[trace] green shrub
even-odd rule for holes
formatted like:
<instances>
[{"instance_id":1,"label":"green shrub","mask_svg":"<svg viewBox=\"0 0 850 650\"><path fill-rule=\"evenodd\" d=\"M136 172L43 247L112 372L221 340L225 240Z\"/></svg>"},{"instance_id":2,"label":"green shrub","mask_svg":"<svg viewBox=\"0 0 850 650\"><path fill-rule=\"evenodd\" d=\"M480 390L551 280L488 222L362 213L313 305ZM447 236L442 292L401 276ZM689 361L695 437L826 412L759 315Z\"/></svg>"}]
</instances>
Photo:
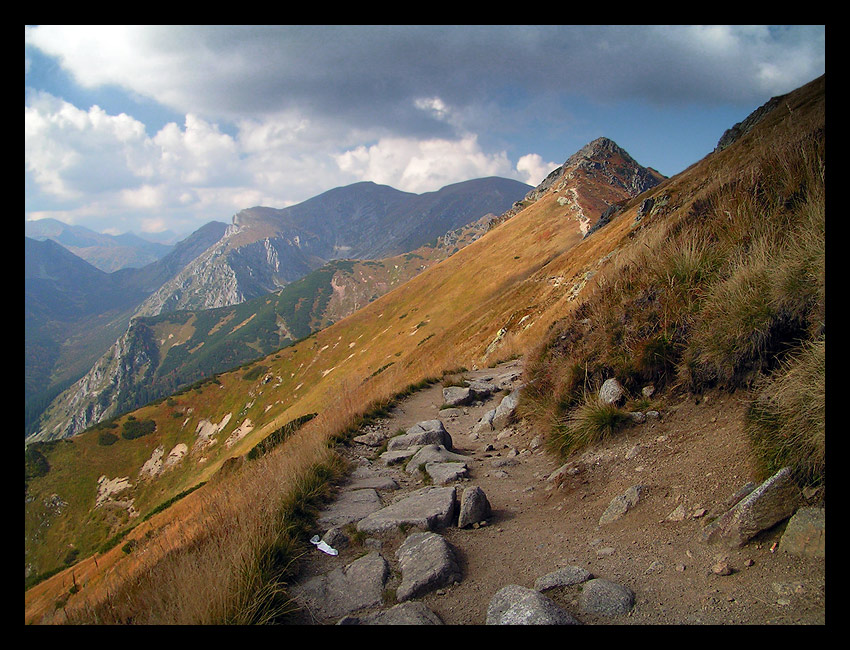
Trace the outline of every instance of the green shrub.
<instances>
[{"instance_id":1,"label":"green shrub","mask_svg":"<svg viewBox=\"0 0 850 650\"><path fill-rule=\"evenodd\" d=\"M247 371L242 375L242 379L252 381L257 379L266 372L268 371L268 367L264 365L257 365Z\"/></svg>"},{"instance_id":2,"label":"green shrub","mask_svg":"<svg viewBox=\"0 0 850 650\"><path fill-rule=\"evenodd\" d=\"M98 436L98 445L103 446L109 446L115 443L119 439L116 435L108 431L104 431L106 432L101 432Z\"/></svg>"},{"instance_id":3,"label":"green shrub","mask_svg":"<svg viewBox=\"0 0 850 650\"><path fill-rule=\"evenodd\" d=\"M148 420L140 421L131 415L124 424L122 428L122 437L128 440L132 440L152 433L156 428L156 424L154 420Z\"/></svg>"}]
</instances>

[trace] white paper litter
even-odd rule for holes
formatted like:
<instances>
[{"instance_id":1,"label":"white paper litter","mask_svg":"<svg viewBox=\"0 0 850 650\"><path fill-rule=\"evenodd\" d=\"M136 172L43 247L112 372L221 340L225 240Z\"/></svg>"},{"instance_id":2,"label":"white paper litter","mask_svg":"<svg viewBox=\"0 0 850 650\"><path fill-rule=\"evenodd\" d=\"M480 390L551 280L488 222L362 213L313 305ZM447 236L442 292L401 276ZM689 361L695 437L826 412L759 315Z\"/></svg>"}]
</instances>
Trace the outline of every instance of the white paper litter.
<instances>
[{"instance_id":1,"label":"white paper litter","mask_svg":"<svg viewBox=\"0 0 850 650\"><path fill-rule=\"evenodd\" d=\"M318 549L330 555L334 556L338 555L338 551L328 545L320 539L318 535L314 535L310 540L311 543L317 546Z\"/></svg>"}]
</instances>

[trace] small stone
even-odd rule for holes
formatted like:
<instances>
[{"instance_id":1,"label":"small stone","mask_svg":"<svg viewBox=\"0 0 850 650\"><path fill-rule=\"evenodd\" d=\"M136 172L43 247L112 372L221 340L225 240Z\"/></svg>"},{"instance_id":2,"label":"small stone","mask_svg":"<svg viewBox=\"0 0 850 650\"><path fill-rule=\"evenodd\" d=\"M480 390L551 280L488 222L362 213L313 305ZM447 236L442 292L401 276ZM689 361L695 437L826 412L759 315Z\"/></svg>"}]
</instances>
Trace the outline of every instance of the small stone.
<instances>
[{"instance_id":1,"label":"small stone","mask_svg":"<svg viewBox=\"0 0 850 650\"><path fill-rule=\"evenodd\" d=\"M697 508L694 512L692 516L694 519L702 517L706 514L707 510L704 508Z\"/></svg>"},{"instance_id":2,"label":"small stone","mask_svg":"<svg viewBox=\"0 0 850 650\"><path fill-rule=\"evenodd\" d=\"M754 565L754 561L752 559L748 558L744 561L744 565L748 567L752 566Z\"/></svg>"},{"instance_id":3,"label":"small stone","mask_svg":"<svg viewBox=\"0 0 850 650\"><path fill-rule=\"evenodd\" d=\"M675 569L680 572L684 572L686 569L686 568L685 564L681 563L677 563Z\"/></svg>"},{"instance_id":4,"label":"small stone","mask_svg":"<svg viewBox=\"0 0 850 650\"><path fill-rule=\"evenodd\" d=\"M712 572L716 575L723 576L727 576L733 574L733 570L726 559L721 559L712 566Z\"/></svg>"}]
</instances>

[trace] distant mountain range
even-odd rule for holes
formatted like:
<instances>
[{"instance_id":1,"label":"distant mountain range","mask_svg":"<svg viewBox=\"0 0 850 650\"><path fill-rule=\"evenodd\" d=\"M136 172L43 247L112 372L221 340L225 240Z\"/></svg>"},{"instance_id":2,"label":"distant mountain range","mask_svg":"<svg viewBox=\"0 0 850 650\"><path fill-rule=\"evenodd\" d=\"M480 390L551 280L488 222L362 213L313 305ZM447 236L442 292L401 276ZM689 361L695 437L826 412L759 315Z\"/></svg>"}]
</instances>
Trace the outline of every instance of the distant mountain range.
<instances>
[{"instance_id":1,"label":"distant mountain range","mask_svg":"<svg viewBox=\"0 0 850 650\"><path fill-rule=\"evenodd\" d=\"M25 221L25 236L39 241L50 240L54 241L100 270L110 272L125 268L139 268L163 258L172 249L171 245L143 238L131 233L127 233L115 236L96 232L84 227L69 225L54 219L49 219Z\"/></svg>"},{"instance_id":2,"label":"distant mountain range","mask_svg":"<svg viewBox=\"0 0 850 650\"><path fill-rule=\"evenodd\" d=\"M47 428L70 435L108 415L158 394L152 387L140 388L164 359L145 336L147 326L138 320L180 310L208 310L241 304L283 290L274 300L283 323L257 335L259 339L234 342L222 347L210 345L192 360L194 369L181 369L159 383L171 389L200 373L214 373L289 343L348 313L338 306L332 315L325 313L333 278L343 286L347 266L322 268L329 260L388 258L431 244L422 258L430 263L449 253L442 237L486 216L500 215L532 188L511 179L492 177L450 185L438 191L418 195L367 182L330 190L301 204L282 209L255 207L237 213L230 227L213 221L173 248L170 254L140 269L123 269L107 274L65 254L50 259L40 253L56 243L27 240L27 436L39 430L37 420L50 402L56 401ZM373 285L349 293L348 311L362 305L427 266L394 261L392 272L380 272ZM290 297L296 294L316 305L295 309ZM315 271L320 275L292 287L287 286ZM255 331L260 319L238 336ZM305 286L320 295L304 296ZM125 358L128 354L137 356L135 366ZM167 368L174 369L175 348Z\"/></svg>"}]
</instances>

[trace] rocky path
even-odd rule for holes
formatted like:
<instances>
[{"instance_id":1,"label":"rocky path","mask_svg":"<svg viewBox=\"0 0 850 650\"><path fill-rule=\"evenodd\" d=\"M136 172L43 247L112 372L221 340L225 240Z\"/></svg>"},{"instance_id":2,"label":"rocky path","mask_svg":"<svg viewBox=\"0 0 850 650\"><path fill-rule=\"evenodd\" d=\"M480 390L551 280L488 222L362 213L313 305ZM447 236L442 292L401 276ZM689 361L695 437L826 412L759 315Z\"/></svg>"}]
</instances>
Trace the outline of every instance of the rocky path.
<instances>
[{"instance_id":1,"label":"rocky path","mask_svg":"<svg viewBox=\"0 0 850 650\"><path fill-rule=\"evenodd\" d=\"M292 591L305 624L503 624L520 623L597 624L823 624L825 620L825 562L816 550L818 533L805 532L795 546L782 537L788 520L735 547L708 539L706 523L730 508L730 498L753 477L741 424L744 403L722 393L668 404L661 401L660 417L636 423L611 440L563 464L544 451L541 436L523 423L506 423L498 405L509 406L522 381L521 364L516 361L498 367L464 373L471 395L436 384L409 397L387 418L371 426L342 450L355 468L335 501L321 514L312 550ZM472 400L446 410L446 399Z\"/></svg>"}]
</instances>

